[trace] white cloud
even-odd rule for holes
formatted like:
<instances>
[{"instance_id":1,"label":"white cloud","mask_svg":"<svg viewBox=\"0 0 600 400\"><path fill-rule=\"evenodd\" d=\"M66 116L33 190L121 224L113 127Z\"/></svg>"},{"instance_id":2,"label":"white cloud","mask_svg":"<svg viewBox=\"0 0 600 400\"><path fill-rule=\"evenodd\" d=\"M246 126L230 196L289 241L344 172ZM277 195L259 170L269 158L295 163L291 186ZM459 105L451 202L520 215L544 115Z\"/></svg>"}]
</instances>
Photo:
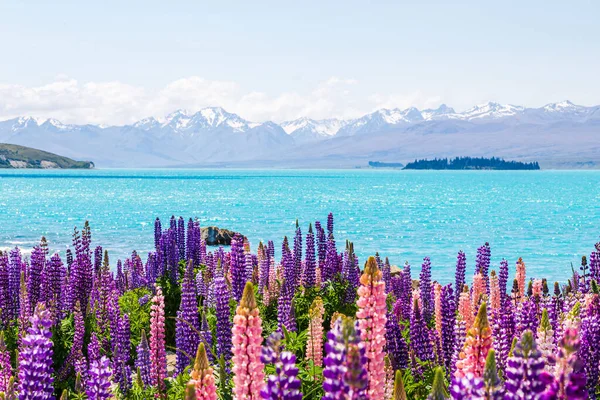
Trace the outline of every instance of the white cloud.
<instances>
[{"instance_id":1,"label":"white cloud","mask_svg":"<svg viewBox=\"0 0 600 400\"><path fill-rule=\"evenodd\" d=\"M60 74L53 82L35 87L10 84L0 84L0 120L23 116L31 116L41 118L56 118L65 123L123 124L130 123L149 116L161 117L177 109L193 111L209 106L220 106L249 120L258 121L272 120L281 121L306 116L317 119L334 117L343 118L357 117L379 108L429 107L439 104L441 98L434 96L427 96L421 93L395 94L374 93L365 95L366 89L355 79L331 77L305 92L285 91L274 94L244 89L234 81L213 81L195 76L175 80L157 91L116 81L108 82L81 82Z\"/></svg>"}]
</instances>

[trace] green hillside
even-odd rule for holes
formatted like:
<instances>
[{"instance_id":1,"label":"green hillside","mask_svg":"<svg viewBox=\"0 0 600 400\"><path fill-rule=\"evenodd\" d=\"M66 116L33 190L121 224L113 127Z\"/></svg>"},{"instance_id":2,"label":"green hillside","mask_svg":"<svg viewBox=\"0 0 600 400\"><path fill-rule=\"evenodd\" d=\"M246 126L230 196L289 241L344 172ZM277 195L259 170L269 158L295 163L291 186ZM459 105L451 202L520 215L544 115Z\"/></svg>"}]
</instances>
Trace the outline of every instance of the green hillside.
<instances>
[{"instance_id":1,"label":"green hillside","mask_svg":"<svg viewBox=\"0 0 600 400\"><path fill-rule=\"evenodd\" d=\"M89 161L76 161L69 158L58 155L33 148L10 144L4 144L0 143L0 168L7 168L11 169L18 168L47 168L70 169L87 169L94 168L93 162Z\"/></svg>"}]
</instances>

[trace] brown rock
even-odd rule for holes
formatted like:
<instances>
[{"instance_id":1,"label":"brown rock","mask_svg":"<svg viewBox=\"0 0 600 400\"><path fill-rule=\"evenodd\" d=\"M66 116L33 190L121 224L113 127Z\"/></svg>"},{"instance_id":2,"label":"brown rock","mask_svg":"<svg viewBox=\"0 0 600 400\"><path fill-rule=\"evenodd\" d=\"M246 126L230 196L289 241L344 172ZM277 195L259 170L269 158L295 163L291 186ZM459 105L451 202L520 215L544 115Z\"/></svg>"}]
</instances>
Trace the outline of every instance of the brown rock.
<instances>
[{"instance_id":1,"label":"brown rock","mask_svg":"<svg viewBox=\"0 0 600 400\"><path fill-rule=\"evenodd\" d=\"M212 226L208 227L201 227L202 238L206 243L206 244L211 246L226 245L230 245L232 239L236 232L229 230Z\"/></svg>"}]
</instances>

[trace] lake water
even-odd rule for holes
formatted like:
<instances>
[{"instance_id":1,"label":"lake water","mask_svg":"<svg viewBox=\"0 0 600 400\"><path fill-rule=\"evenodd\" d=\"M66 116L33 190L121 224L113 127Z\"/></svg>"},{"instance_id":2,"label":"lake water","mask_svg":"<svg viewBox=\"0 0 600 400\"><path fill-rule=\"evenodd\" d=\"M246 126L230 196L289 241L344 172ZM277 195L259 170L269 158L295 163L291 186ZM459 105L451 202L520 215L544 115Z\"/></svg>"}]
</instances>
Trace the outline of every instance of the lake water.
<instances>
[{"instance_id":1,"label":"lake water","mask_svg":"<svg viewBox=\"0 0 600 400\"><path fill-rule=\"evenodd\" d=\"M239 231L246 235L254 249L259 241L273 240L279 248L284 235L293 236L297 217L305 234L310 221L321 220L324 224L329 211L335 215L335 235L339 246L346 239L353 241L360 261L377 251L395 264L410 263L417 272L424 256L431 256L434 278L447 282L452 280L458 249L466 251L469 270L473 271L477 247L489 241L492 251L492 268L496 268L503 257L507 259L512 271L517 257L524 257L529 275L565 280L570 274L571 263L578 267L582 255L589 254L600 237L600 171L388 171L366 170L162 170L18 171L10 170L0 172L0 249L17 246L31 248L44 234L52 248L62 253L70 243L73 228L89 220L92 228L93 245L100 245L109 250L112 259L123 258L134 249L144 254L153 247L153 221L158 216L166 223L170 216L198 217L203 225L215 225Z\"/></svg>"}]
</instances>

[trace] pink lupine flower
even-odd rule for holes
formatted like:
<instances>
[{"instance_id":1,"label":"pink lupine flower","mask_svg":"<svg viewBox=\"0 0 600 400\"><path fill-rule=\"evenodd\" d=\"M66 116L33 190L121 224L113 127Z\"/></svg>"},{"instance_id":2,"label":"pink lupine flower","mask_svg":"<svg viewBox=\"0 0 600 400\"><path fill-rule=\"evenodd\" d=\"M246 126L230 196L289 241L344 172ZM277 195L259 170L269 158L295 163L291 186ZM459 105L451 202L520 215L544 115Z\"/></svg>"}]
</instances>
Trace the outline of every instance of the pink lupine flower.
<instances>
[{"instance_id":1,"label":"pink lupine flower","mask_svg":"<svg viewBox=\"0 0 600 400\"><path fill-rule=\"evenodd\" d=\"M468 285L464 285L463 290L459 297L459 304L458 306L459 316L462 321L464 321L466 330L470 329L471 325L472 325L474 316L472 311L471 304L471 299L468 287Z\"/></svg>"},{"instance_id":2,"label":"pink lupine flower","mask_svg":"<svg viewBox=\"0 0 600 400\"><path fill-rule=\"evenodd\" d=\"M468 331L463 349L459 355L459 359L456 364L455 378L463 378L471 373L474 377L482 378L488 352L492 347L492 332L488 322L486 302L482 302L472 327Z\"/></svg>"},{"instance_id":3,"label":"pink lupine flower","mask_svg":"<svg viewBox=\"0 0 600 400\"><path fill-rule=\"evenodd\" d=\"M210 367L205 348L203 343L201 342L198 348L193 370L191 372L190 384L193 384L195 392L196 400L217 400L217 391L213 374L213 369Z\"/></svg>"},{"instance_id":4,"label":"pink lupine flower","mask_svg":"<svg viewBox=\"0 0 600 400\"><path fill-rule=\"evenodd\" d=\"M480 304L482 300L482 297L486 292L485 278L481 272L474 275L473 280L472 295L471 302L472 314L474 315L478 312Z\"/></svg>"},{"instance_id":5,"label":"pink lupine flower","mask_svg":"<svg viewBox=\"0 0 600 400\"><path fill-rule=\"evenodd\" d=\"M256 400L260 399L260 392L264 384L264 374L263 370L264 366L261 360L262 340L262 321L259 315L259 309L254 294L253 286L251 282L247 282L239 305L237 308L232 331L233 335L232 340L233 363L234 385L233 393L236 400Z\"/></svg>"},{"instance_id":6,"label":"pink lupine flower","mask_svg":"<svg viewBox=\"0 0 600 400\"><path fill-rule=\"evenodd\" d=\"M490 307L491 311L496 312L500 309L501 293L500 294L499 280L498 276L493 269L490 276Z\"/></svg>"},{"instance_id":7,"label":"pink lupine flower","mask_svg":"<svg viewBox=\"0 0 600 400\"><path fill-rule=\"evenodd\" d=\"M150 326L150 354L151 364L150 375L152 384L158 388L159 392L164 392L164 381L167 376L167 364L165 348L165 307L164 298L160 286L156 285L156 293L152 300Z\"/></svg>"},{"instance_id":8,"label":"pink lupine flower","mask_svg":"<svg viewBox=\"0 0 600 400\"><path fill-rule=\"evenodd\" d=\"M394 400L394 382L395 378L394 374L394 370L388 357L386 355L385 360L385 372L386 378L385 389L385 393L384 400Z\"/></svg>"},{"instance_id":9,"label":"pink lupine flower","mask_svg":"<svg viewBox=\"0 0 600 400\"><path fill-rule=\"evenodd\" d=\"M310 322L309 321L308 337L306 351L306 359L310 360L312 359L315 366L321 367L323 364L323 323L324 307L322 299L320 297L316 297L313 302L309 310Z\"/></svg>"},{"instance_id":10,"label":"pink lupine flower","mask_svg":"<svg viewBox=\"0 0 600 400\"><path fill-rule=\"evenodd\" d=\"M539 297L542 295L543 283L542 279L536 279L533 281L532 288L532 293L534 297Z\"/></svg>"},{"instance_id":11,"label":"pink lupine flower","mask_svg":"<svg viewBox=\"0 0 600 400\"><path fill-rule=\"evenodd\" d=\"M525 264L522 259L523 258L519 258L516 264L516 274L515 279L517 280L519 292L519 298L523 301L525 293L526 287L525 288L526 270Z\"/></svg>"},{"instance_id":12,"label":"pink lupine flower","mask_svg":"<svg viewBox=\"0 0 600 400\"><path fill-rule=\"evenodd\" d=\"M367 392L370 399L383 399L385 390L384 348L386 343L385 336L386 314L387 308L386 303L385 284L382 278L382 274L374 257L369 257L360 280L361 285L358 290L359 298L357 302L358 310L356 315L361 333L361 339L365 345L369 383Z\"/></svg>"},{"instance_id":13,"label":"pink lupine flower","mask_svg":"<svg viewBox=\"0 0 600 400\"><path fill-rule=\"evenodd\" d=\"M435 321L436 329L438 333L438 337L441 337L442 333L441 331L442 323L441 296L442 286L436 282L434 286L434 299L435 317Z\"/></svg>"}]
</instances>

